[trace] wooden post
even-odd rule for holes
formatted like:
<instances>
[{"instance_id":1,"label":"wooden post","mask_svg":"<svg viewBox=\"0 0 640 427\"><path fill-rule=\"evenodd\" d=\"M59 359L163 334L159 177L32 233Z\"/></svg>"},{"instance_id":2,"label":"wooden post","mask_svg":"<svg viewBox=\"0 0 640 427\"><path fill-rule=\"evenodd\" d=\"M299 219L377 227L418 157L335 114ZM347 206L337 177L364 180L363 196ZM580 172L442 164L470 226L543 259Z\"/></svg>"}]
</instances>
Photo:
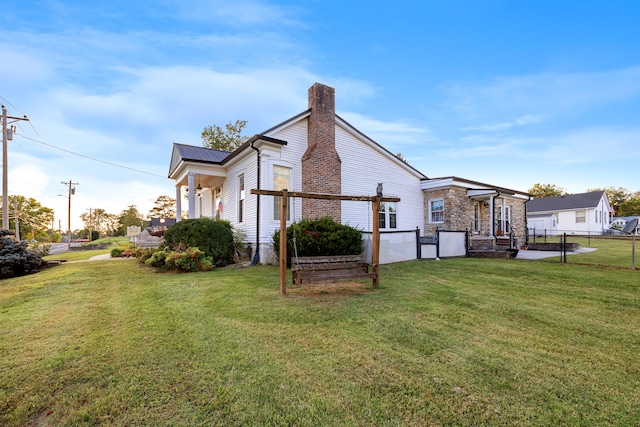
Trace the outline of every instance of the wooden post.
<instances>
[{"instance_id":1,"label":"wooden post","mask_svg":"<svg viewBox=\"0 0 640 427\"><path fill-rule=\"evenodd\" d=\"M375 276L373 280L373 287L378 289L379 285L379 268L380 238L378 216L380 208L381 198L380 196L375 196L372 203L373 215L372 245L372 260L373 272Z\"/></svg>"},{"instance_id":2,"label":"wooden post","mask_svg":"<svg viewBox=\"0 0 640 427\"><path fill-rule=\"evenodd\" d=\"M279 262L280 272L280 291L282 295L286 295L286 271L287 249L286 223L287 217L288 193L288 189L283 189L282 194L280 208L280 258Z\"/></svg>"}]
</instances>

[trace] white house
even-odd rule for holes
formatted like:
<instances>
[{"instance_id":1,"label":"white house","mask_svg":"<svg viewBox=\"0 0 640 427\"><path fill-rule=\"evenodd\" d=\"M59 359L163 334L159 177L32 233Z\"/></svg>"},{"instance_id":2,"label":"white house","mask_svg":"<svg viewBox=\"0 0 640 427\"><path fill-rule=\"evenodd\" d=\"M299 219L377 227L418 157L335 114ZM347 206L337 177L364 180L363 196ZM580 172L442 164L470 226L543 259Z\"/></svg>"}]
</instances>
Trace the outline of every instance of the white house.
<instances>
[{"instance_id":1,"label":"white house","mask_svg":"<svg viewBox=\"0 0 640 427\"><path fill-rule=\"evenodd\" d=\"M613 213L605 191L593 192L533 199L526 203L528 233L554 235L562 233L579 234L605 234L610 227L610 220Z\"/></svg>"},{"instance_id":2,"label":"white house","mask_svg":"<svg viewBox=\"0 0 640 427\"><path fill-rule=\"evenodd\" d=\"M255 136L231 153L223 151L174 143L168 177L176 182L177 213L181 213L183 197L187 197L189 218L204 216L215 217L230 221L236 229L244 230L254 250L254 262L268 263L273 261L271 247L272 235L279 227L279 202L276 197L251 194L250 189L280 190L360 196L375 196L378 183L382 183L384 196L400 197L400 202L383 205L377 216L381 231L424 231L423 196L420 183L426 176L360 132L335 113L335 92L333 88L317 83L309 89L309 109ZM373 215L370 202L354 201L332 201L294 198L290 203L287 224L309 217L331 216L336 220L362 229L366 233L371 232ZM394 254L393 238L381 243L381 252L387 253L386 262L415 258L415 254Z\"/></svg>"},{"instance_id":3,"label":"white house","mask_svg":"<svg viewBox=\"0 0 640 427\"><path fill-rule=\"evenodd\" d=\"M335 92L333 88L317 83L308 90L308 109L293 117L253 137L232 152L174 143L168 176L175 181L178 218L179 222L183 200L188 200L188 218L204 216L229 220L236 230L244 231L252 248L254 262L273 263L272 237L280 224L279 200L273 196L251 194L251 190L282 190L352 196L374 196L377 192L378 184L382 184L383 196L399 198L400 202L385 202L374 216L370 201L335 201L300 198L291 198L287 220L288 225L301 219L327 216L363 230L365 239L365 258L370 257L367 244L373 228L373 220L377 221L381 233L380 262L385 263L426 257L419 248L420 235L439 245L438 235L444 232L456 232L464 237L460 244L463 256L467 249L491 249L502 243L522 245L526 228L524 203L531 197L527 193L457 177L431 179L359 131L335 113ZM472 235L468 242L464 238L468 233Z\"/></svg>"}]
</instances>

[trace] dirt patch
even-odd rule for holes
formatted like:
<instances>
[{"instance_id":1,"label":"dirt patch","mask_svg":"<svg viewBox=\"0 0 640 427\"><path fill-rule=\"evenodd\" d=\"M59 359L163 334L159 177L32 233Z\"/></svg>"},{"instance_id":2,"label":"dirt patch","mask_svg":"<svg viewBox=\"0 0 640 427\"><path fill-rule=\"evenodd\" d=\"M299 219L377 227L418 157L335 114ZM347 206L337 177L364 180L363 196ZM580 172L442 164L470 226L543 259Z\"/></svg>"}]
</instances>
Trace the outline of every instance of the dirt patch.
<instances>
[{"instance_id":1,"label":"dirt patch","mask_svg":"<svg viewBox=\"0 0 640 427\"><path fill-rule=\"evenodd\" d=\"M347 296L357 294L363 294L371 292L373 290L364 283L354 282L340 282L338 283L330 283L308 284L292 286L288 287L288 294L299 297L306 298L322 298L330 296Z\"/></svg>"}]
</instances>

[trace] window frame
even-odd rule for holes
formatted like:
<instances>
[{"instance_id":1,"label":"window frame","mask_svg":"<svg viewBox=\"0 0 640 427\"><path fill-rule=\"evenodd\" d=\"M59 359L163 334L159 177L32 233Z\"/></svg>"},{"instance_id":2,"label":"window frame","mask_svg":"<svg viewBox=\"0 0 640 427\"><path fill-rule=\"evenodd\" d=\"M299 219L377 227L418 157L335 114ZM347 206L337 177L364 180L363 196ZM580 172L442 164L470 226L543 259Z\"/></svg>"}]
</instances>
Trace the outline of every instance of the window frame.
<instances>
[{"instance_id":1,"label":"window frame","mask_svg":"<svg viewBox=\"0 0 640 427\"><path fill-rule=\"evenodd\" d=\"M278 191L285 189L285 187L281 188L277 188L276 179L276 169L279 168L288 171L288 183L287 190L291 191L293 174L293 169L292 167L279 164L273 164L271 174L272 178L273 190ZM280 212L281 196L274 196L273 199L274 203L273 208L273 221L280 221ZM289 221L291 220L291 202L287 206L287 216L286 220Z\"/></svg>"},{"instance_id":2,"label":"window frame","mask_svg":"<svg viewBox=\"0 0 640 427\"><path fill-rule=\"evenodd\" d=\"M398 215L397 210L398 202L380 202L378 213L378 225L379 229L392 229L394 230L398 228Z\"/></svg>"},{"instance_id":3,"label":"window frame","mask_svg":"<svg viewBox=\"0 0 640 427\"><path fill-rule=\"evenodd\" d=\"M444 198L433 198L429 200L428 210L429 212L429 224L443 224L445 216L445 203ZM433 204L439 202L440 202L442 207L441 209L435 210ZM434 215L439 213L441 216L441 220L434 220Z\"/></svg>"},{"instance_id":4,"label":"window frame","mask_svg":"<svg viewBox=\"0 0 640 427\"><path fill-rule=\"evenodd\" d=\"M238 174L237 181L238 186L237 191L237 197L238 201L237 208L238 208L237 215L238 223L241 224L245 222L246 218L245 212L246 206L245 179L246 181L245 173Z\"/></svg>"}]
</instances>

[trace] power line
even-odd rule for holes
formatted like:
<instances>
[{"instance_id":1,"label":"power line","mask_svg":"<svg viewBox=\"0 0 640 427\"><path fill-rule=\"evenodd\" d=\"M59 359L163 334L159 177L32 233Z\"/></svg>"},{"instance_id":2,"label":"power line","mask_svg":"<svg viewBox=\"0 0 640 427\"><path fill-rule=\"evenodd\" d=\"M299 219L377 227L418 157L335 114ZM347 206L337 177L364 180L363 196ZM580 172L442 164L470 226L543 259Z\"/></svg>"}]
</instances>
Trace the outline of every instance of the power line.
<instances>
[{"instance_id":1,"label":"power line","mask_svg":"<svg viewBox=\"0 0 640 427\"><path fill-rule=\"evenodd\" d=\"M22 135L17 135L26 139L49 147L71 154L91 160L112 166L118 167L124 169L130 170L136 172L162 178L168 178L165 176L161 175L137 169L121 165L111 162L99 159L89 156L78 153L38 140Z\"/></svg>"}]
</instances>

